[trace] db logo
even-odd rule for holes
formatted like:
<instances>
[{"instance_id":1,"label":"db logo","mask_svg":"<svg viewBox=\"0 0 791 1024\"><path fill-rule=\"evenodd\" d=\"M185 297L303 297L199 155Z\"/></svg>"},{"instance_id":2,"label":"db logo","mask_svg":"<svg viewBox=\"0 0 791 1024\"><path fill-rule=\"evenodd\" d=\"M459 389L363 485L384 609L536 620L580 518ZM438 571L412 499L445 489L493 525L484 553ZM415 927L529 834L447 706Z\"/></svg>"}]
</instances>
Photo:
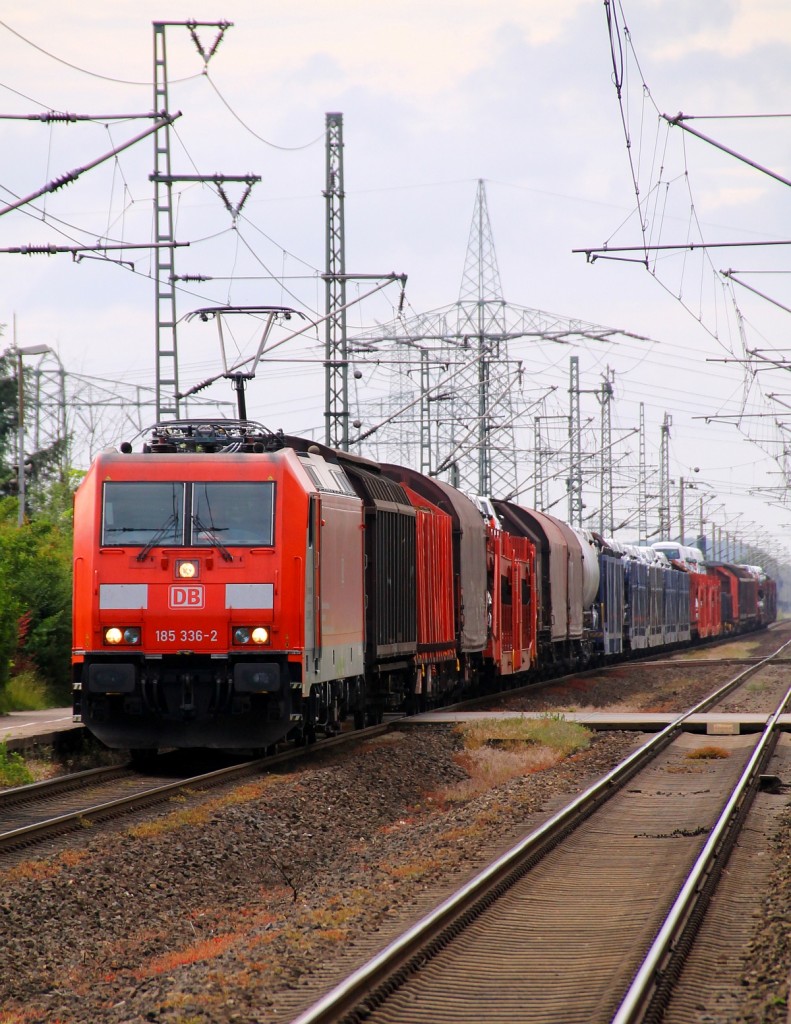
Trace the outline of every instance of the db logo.
<instances>
[{"instance_id":1,"label":"db logo","mask_svg":"<svg viewBox=\"0 0 791 1024\"><path fill-rule=\"evenodd\" d=\"M169 607L173 609L182 609L184 608L195 609L204 607L204 587L201 585L192 585L188 586L178 585L171 585L169 592Z\"/></svg>"}]
</instances>

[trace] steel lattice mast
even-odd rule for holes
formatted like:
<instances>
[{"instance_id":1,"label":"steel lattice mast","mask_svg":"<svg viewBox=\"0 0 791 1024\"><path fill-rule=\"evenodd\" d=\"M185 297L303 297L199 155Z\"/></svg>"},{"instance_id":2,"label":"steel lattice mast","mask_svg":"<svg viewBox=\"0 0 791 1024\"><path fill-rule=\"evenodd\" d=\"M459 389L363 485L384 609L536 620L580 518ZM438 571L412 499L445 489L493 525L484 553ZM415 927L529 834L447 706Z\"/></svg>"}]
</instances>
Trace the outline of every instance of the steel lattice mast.
<instances>
[{"instance_id":1,"label":"steel lattice mast","mask_svg":"<svg viewBox=\"0 0 791 1024\"><path fill-rule=\"evenodd\" d=\"M601 447L600 464L600 533L604 536L612 536L614 528L613 501L613 479L612 426L611 407L614 395L613 382L613 374L608 366L602 383L600 399L601 411L601 420L600 441Z\"/></svg>"},{"instance_id":2,"label":"steel lattice mast","mask_svg":"<svg viewBox=\"0 0 791 1024\"><path fill-rule=\"evenodd\" d=\"M156 415L158 421L168 416L178 417L181 395L179 389L176 297L175 249L177 245L174 234L173 184L192 182L213 184L227 210L235 221L254 184L262 180L256 175L224 175L173 175L171 168L170 128L168 123L155 135L154 170L149 179L154 183L155 258L156 318ZM233 25L229 22L165 21L154 23L154 110L168 117L168 83L166 33L167 27L186 27L206 68L223 38L225 31ZM246 187L240 200L233 205L223 189L227 182L243 183ZM204 47L198 36L198 28L217 29L213 44L208 48Z\"/></svg>"},{"instance_id":3,"label":"steel lattice mast","mask_svg":"<svg viewBox=\"0 0 791 1024\"><path fill-rule=\"evenodd\" d=\"M566 343L586 338L604 342L617 335L637 336L619 330L508 303L504 300L486 201L485 183L479 180L458 302L411 318L399 318L375 331L354 337L354 343L380 344L392 346L388 358L403 365L415 361L411 375L403 371L396 376L390 405L412 419L420 419L420 450L400 451L398 457L424 466L428 451L433 455L428 472L470 492L515 498L519 493L516 433L526 423L527 408L522 393L523 364L509 356L509 344L522 338ZM391 415L376 433L380 444L389 444L395 453L396 445ZM403 399L404 380L410 376L421 388L412 404ZM368 429L350 443L359 445L375 428ZM368 411L369 423L375 413Z\"/></svg>"},{"instance_id":4,"label":"steel lattice mast","mask_svg":"<svg viewBox=\"0 0 791 1024\"><path fill-rule=\"evenodd\" d=\"M178 416L178 365L174 268L175 258L170 146L170 128L166 125L162 132L162 139L155 136L154 151L154 200L155 242L164 244L162 248L155 250L156 328L156 369L157 421L167 414ZM154 111L165 111L169 110L165 24L154 23Z\"/></svg>"},{"instance_id":5,"label":"steel lattice mast","mask_svg":"<svg viewBox=\"0 0 791 1024\"><path fill-rule=\"evenodd\" d=\"M343 150L343 118L341 113L327 113L326 118L326 187L324 194L326 201L326 266L325 283L326 313L325 356L325 442L331 447L349 450L348 371L346 299Z\"/></svg>"},{"instance_id":6,"label":"steel lattice mast","mask_svg":"<svg viewBox=\"0 0 791 1024\"><path fill-rule=\"evenodd\" d=\"M568 500L568 519L572 525L582 527L583 502L581 418L579 371L579 358L573 355L570 359L569 394L570 398L569 411L569 457Z\"/></svg>"},{"instance_id":7,"label":"steel lattice mast","mask_svg":"<svg viewBox=\"0 0 791 1024\"><path fill-rule=\"evenodd\" d=\"M670 505L670 447L669 447L672 418L669 414L665 412L661 430L660 457L659 508L658 533L661 540L670 539L671 526Z\"/></svg>"},{"instance_id":8,"label":"steel lattice mast","mask_svg":"<svg viewBox=\"0 0 791 1024\"><path fill-rule=\"evenodd\" d=\"M638 534L639 542L642 546L647 543L648 526L647 517L647 474L645 407L642 401L639 405L639 457L638 480Z\"/></svg>"},{"instance_id":9,"label":"steel lattice mast","mask_svg":"<svg viewBox=\"0 0 791 1024\"><path fill-rule=\"evenodd\" d=\"M517 490L514 395L517 385L513 366L509 365L507 345L508 335L506 309L487 206L484 181L479 180L460 289L454 337L447 340L442 358L458 362L460 353L468 352L478 357L459 368L453 389L452 415L444 422L445 430L438 435L446 450L452 451L461 443L464 454L455 464L460 488L483 494L510 494Z\"/></svg>"}]
</instances>

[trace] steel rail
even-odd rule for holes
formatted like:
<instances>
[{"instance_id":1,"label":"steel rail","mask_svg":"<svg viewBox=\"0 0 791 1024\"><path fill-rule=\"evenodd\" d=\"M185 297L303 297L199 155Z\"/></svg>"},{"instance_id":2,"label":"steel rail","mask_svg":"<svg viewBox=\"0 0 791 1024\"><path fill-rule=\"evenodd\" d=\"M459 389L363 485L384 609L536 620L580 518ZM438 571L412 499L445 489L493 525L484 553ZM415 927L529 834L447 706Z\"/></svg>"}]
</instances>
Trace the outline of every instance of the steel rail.
<instances>
[{"instance_id":1,"label":"steel rail","mask_svg":"<svg viewBox=\"0 0 791 1024\"><path fill-rule=\"evenodd\" d=\"M89 769L19 786L0 791L0 814L7 807L39 801L62 792L67 792L84 788L96 782L108 781L114 778L135 774L128 764L119 764Z\"/></svg>"},{"instance_id":2,"label":"steel rail","mask_svg":"<svg viewBox=\"0 0 791 1024\"><path fill-rule=\"evenodd\" d=\"M211 787L267 771L274 767L324 752L351 742L373 738L390 730L390 724L382 724L359 730L349 731L305 747L298 748L205 773L154 786L146 790L82 808L0 833L0 853L82 827L86 821L101 820L146 807L150 804L165 801L178 792L188 789ZM91 773L76 773L80 776ZM66 776L67 780L76 776ZM28 787L18 787L23 791Z\"/></svg>"},{"instance_id":3,"label":"steel rail","mask_svg":"<svg viewBox=\"0 0 791 1024\"><path fill-rule=\"evenodd\" d=\"M772 754L779 735L779 720L791 698L791 686L769 719L751 756L692 868L613 1019L611 1024L631 1024L648 1019L661 1019L657 1015L668 998L673 981L679 971L700 916L699 910L705 909L757 789L761 772Z\"/></svg>"},{"instance_id":4,"label":"steel rail","mask_svg":"<svg viewBox=\"0 0 791 1024\"><path fill-rule=\"evenodd\" d=\"M358 1006L375 1007L385 1000L388 991L420 966L437 950L448 943L466 922L474 918L592 813L673 740L687 719L717 702L778 656L791 644L790 639L771 655L750 666L693 707L680 715L600 779L518 843L495 860L439 905L293 1020L290 1024L328 1024L339 1021Z\"/></svg>"}]
</instances>

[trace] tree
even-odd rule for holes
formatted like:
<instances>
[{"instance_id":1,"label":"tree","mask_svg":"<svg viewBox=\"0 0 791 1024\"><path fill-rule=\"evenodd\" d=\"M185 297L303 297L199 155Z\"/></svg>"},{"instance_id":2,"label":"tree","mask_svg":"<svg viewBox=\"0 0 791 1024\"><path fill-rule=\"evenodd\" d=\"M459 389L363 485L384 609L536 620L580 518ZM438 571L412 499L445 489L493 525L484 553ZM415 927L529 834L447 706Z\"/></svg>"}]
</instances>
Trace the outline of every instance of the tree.
<instances>
[{"instance_id":1,"label":"tree","mask_svg":"<svg viewBox=\"0 0 791 1024\"><path fill-rule=\"evenodd\" d=\"M0 497L14 496L18 495L18 475L17 434L19 421L18 398L18 364L12 349L0 355ZM47 505L48 493L53 487L67 483L68 452L71 439L67 437L56 437L51 443L35 451L26 451L25 463L27 504L34 509ZM29 396L35 393L32 385L36 371L24 366L25 395Z\"/></svg>"},{"instance_id":2,"label":"tree","mask_svg":"<svg viewBox=\"0 0 791 1024\"><path fill-rule=\"evenodd\" d=\"M68 696L71 631L71 531L42 516L21 527L16 526L16 503L12 498L0 502L0 689L11 675L32 666L54 695L60 701Z\"/></svg>"},{"instance_id":3,"label":"tree","mask_svg":"<svg viewBox=\"0 0 791 1024\"><path fill-rule=\"evenodd\" d=\"M16 447L15 436L18 426L18 392L15 371L14 360L8 352L0 356L0 495L6 495L14 488L17 474L14 459Z\"/></svg>"},{"instance_id":4,"label":"tree","mask_svg":"<svg viewBox=\"0 0 791 1024\"><path fill-rule=\"evenodd\" d=\"M18 527L18 475L17 454L18 406L18 362L12 349L0 355L0 692L11 675L30 668L45 682L52 697L58 701L68 699L71 619L71 494L80 474L66 474L68 438L58 437L44 449L26 455L26 492L29 496L28 509L33 515L32 521ZM34 380L34 370L24 367L26 394L35 394L27 379Z\"/></svg>"}]
</instances>

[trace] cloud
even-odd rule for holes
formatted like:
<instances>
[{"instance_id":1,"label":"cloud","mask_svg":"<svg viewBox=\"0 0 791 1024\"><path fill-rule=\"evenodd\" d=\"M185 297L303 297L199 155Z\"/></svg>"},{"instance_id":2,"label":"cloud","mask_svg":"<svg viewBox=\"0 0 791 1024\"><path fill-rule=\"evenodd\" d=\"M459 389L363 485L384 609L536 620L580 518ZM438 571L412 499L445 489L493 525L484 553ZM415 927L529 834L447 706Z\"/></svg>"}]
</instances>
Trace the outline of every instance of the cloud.
<instances>
[{"instance_id":1,"label":"cloud","mask_svg":"<svg viewBox=\"0 0 791 1024\"><path fill-rule=\"evenodd\" d=\"M688 60L696 54L709 51L725 58L745 55L765 46L768 40L782 39L791 40L791 10L785 0L732 0L726 3L709 4L669 3L653 3L655 13L657 29L662 24L671 33L652 46L652 58L659 60Z\"/></svg>"}]
</instances>

